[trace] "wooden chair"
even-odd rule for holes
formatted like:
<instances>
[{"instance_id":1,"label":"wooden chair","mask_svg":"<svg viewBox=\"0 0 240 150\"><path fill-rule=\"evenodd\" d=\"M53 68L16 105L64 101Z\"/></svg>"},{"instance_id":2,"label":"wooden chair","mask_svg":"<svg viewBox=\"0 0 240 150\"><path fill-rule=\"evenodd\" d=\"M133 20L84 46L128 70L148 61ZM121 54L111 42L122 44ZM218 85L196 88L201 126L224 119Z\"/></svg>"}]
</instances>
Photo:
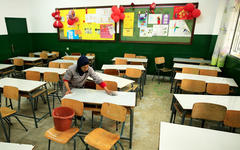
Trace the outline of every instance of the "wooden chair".
<instances>
[{"instance_id":1,"label":"wooden chair","mask_svg":"<svg viewBox=\"0 0 240 150\"><path fill-rule=\"evenodd\" d=\"M160 74L163 73L171 72L172 70L168 68L165 67L165 58L163 57L155 57L155 74L153 75L152 82L156 74L158 77L158 82L160 85Z\"/></svg>"},{"instance_id":2,"label":"wooden chair","mask_svg":"<svg viewBox=\"0 0 240 150\"><path fill-rule=\"evenodd\" d=\"M76 53L78 52L74 53L71 53L71 55L76 56L81 56L81 53Z\"/></svg>"},{"instance_id":3,"label":"wooden chair","mask_svg":"<svg viewBox=\"0 0 240 150\"><path fill-rule=\"evenodd\" d=\"M209 103L196 103L193 105L192 112L190 121L190 125L192 125L192 119L201 119L202 121L201 127L203 128L204 126L205 120L215 121L220 122L220 123L224 121L225 116L227 109L225 106Z\"/></svg>"},{"instance_id":4,"label":"wooden chair","mask_svg":"<svg viewBox=\"0 0 240 150\"><path fill-rule=\"evenodd\" d=\"M19 119L17 116L16 112L17 111L13 110L12 101L11 101L12 99L18 101L20 101L19 91L18 88L10 86L4 86L3 89L3 95L6 99L6 105L8 99L10 101L10 105L11 109L7 107L0 107L0 121L3 128L4 132L7 142L10 142L10 128L11 124L10 117L14 116L17 120L25 130L25 131L29 131L27 129ZM7 134L7 132L4 124L3 121L7 121L5 122L8 124L9 130Z\"/></svg>"},{"instance_id":5,"label":"wooden chair","mask_svg":"<svg viewBox=\"0 0 240 150\"><path fill-rule=\"evenodd\" d=\"M126 86L128 87L122 89L122 90L127 92L131 91L135 91L137 94L136 93L137 98L139 96L141 100L141 98L143 94L143 86L142 88L143 84L141 79L142 75L142 71L140 69L128 68L127 67L125 75L127 79L128 78L136 81L134 82L136 83L134 83L129 86Z\"/></svg>"},{"instance_id":6,"label":"wooden chair","mask_svg":"<svg viewBox=\"0 0 240 150\"><path fill-rule=\"evenodd\" d=\"M68 56L64 56L63 59L66 60L77 60L79 58L76 58Z\"/></svg>"},{"instance_id":7,"label":"wooden chair","mask_svg":"<svg viewBox=\"0 0 240 150\"><path fill-rule=\"evenodd\" d=\"M116 59L115 62L116 65L127 65L127 60L125 59Z\"/></svg>"},{"instance_id":8,"label":"wooden chair","mask_svg":"<svg viewBox=\"0 0 240 150\"><path fill-rule=\"evenodd\" d=\"M190 74L194 74L198 75L199 73L199 69L195 68L182 68L182 73Z\"/></svg>"},{"instance_id":9,"label":"wooden chair","mask_svg":"<svg viewBox=\"0 0 240 150\"><path fill-rule=\"evenodd\" d=\"M59 58L59 51L53 51L50 53L55 54L56 58Z\"/></svg>"},{"instance_id":10,"label":"wooden chair","mask_svg":"<svg viewBox=\"0 0 240 150\"><path fill-rule=\"evenodd\" d=\"M104 72L104 74L112 75L117 76L119 76L119 70L115 69L105 69Z\"/></svg>"},{"instance_id":11,"label":"wooden chair","mask_svg":"<svg viewBox=\"0 0 240 150\"><path fill-rule=\"evenodd\" d=\"M240 128L240 111L228 110L227 109L224 121L224 125L230 127L230 131L233 132L235 132L235 128Z\"/></svg>"},{"instance_id":12,"label":"wooden chair","mask_svg":"<svg viewBox=\"0 0 240 150\"><path fill-rule=\"evenodd\" d=\"M34 57L34 54L33 53L29 53L29 57Z\"/></svg>"},{"instance_id":13,"label":"wooden chair","mask_svg":"<svg viewBox=\"0 0 240 150\"><path fill-rule=\"evenodd\" d=\"M40 72L34 71L26 71L26 79L29 80L40 81L41 79Z\"/></svg>"},{"instance_id":14,"label":"wooden chair","mask_svg":"<svg viewBox=\"0 0 240 150\"><path fill-rule=\"evenodd\" d=\"M228 95L230 91L230 88L228 84L211 83L208 83L207 86L206 92L207 94L218 95Z\"/></svg>"},{"instance_id":15,"label":"wooden chair","mask_svg":"<svg viewBox=\"0 0 240 150\"><path fill-rule=\"evenodd\" d=\"M136 58L136 54L125 53L124 56L124 58Z\"/></svg>"},{"instance_id":16,"label":"wooden chair","mask_svg":"<svg viewBox=\"0 0 240 150\"><path fill-rule=\"evenodd\" d=\"M60 68L66 69L70 68L68 67L74 64L73 63L60 63Z\"/></svg>"},{"instance_id":17,"label":"wooden chair","mask_svg":"<svg viewBox=\"0 0 240 150\"><path fill-rule=\"evenodd\" d=\"M44 53L49 53L49 51L43 50L41 51Z\"/></svg>"},{"instance_id":18,"label":"wooden chair","mask_svg":"<svg viewBox=\"0 0 240 150\"><path fill-rule=\"evenodd\" d=\"M204 69L200 69L200 74L199 72L200 75L213 76L217 77L218 75L218 74L217 70L210 70Z\"/></svg>"},{"instance_id":19,"label":"wooden chair","mask_svg":"<svg viewBox=\"0 0 240 150\"><path fill-rule=\"evenodd\" d=\"M122 136L124 130L126 117L127 110L125 107L116 105L114 104L107 103L103 103L102 105L101 112L101 116L100 127L95 129L92 131L87 135L86 136L84 140L86 143L86 149L88 149L88 145L89 145L97 149L105 150L109 150L114 146L116 150L117 146L116 144L119 144L122 150L123 150L123 147L120 141L120 137ZM112 133L103 129L102 126L103 117L105 117L115 121L121 122L122 124L122 128L120 134L120 135Z\"/></svg>"},{"instance_id":20,"label":"wooden chair","mask_svg":"<svg viewBox=\"0 0 240 150\"><path fill-rule=\"evenodd\" d=\"M23 71L25 67L24 64L24 60L23 59L15 58L14 57L13 63L15 66L15 74L14 72L15 76L15 77L19 77L22 78L23 76L23 74L22 69Z\"/></svg>"},{"instance_id":21,"label":"wooden chair","mask_svg":"<svg viewBox=\"0 0 240 150\"><path fill-rule=\"evenodd\" d=\"M58 73L50 72L44 72L44 81L49 83L50 84L54 85L52 87L52 89L48 89L48 94L49 96L53 96L53 110L55 107L55 98L56 96L61 104L61 102L60 98L58 94L59 92L59 75Z\"/></svg>"},{"instance_id":22,"label":"wooden chair","mask_svg":"<svg viewBox=\"0 0 240 150\"><path fill-rule=\"evenodd\" d=\"M95 53L87 53L86 56L95 56Z\"/></svg>"},{"instance_id":23,"label":"wooden chair","mask_svg":"<svg viewBox=\"0 0 240 150\"><path fill-rule=\"evenodd\" d=\"M204 60L204 58L191 57L189 59L202 60Z\"/></svg>"},{"instance_id":24,"label":"wooden chair","mask_svg":"<svg viewBox=\"0 0 240 150\"><path fill-rule=\"evenodd\" d=\"M60 63L56 62L49 62L49 66L47 67L52 68L60 68Z\"/></svg>"},{"instance_id":25,"label":"wooden chair","mask_svg":"<svg viewBox=\"0 0 240 150\"><path fill-rule=\"evenodd\" d=\"M144 56L136 56L136 58L140 58L145 59L148 57Z\"/></svg>"},{"instance_id":26,"label":"wooden chair","mask_svg":"<svg viewBox=\"0 0 240 150\"><path fill-rule=\"evenodd\" d=\"M130 65L143 65L143 63L139 62L130 62Z\"/></svg>"},{"instance_id":27,"label":"wooden chair","mask_svg":"<svg viewBox=\"0 0 240 150\"><path fill-rule=\"evenodd\" d=\"M47 52L41 52L40 55L40 57L43 61L43 66L48 66L48 61L49 63L48 56Z\"/></svg>"},{"instance_id":28,"label":"wooden chair","mask_svg":"<svg viewBox=\"0 0 240 150\"><path fill-rule=\"evenodd\" d=\"M90 66L94 68L95 68L95 59L96 58L92 59L89 59ZM95 57L95 54L96 53L87 53L86 56L94 56Z\"/></svg>"}]
</instances>

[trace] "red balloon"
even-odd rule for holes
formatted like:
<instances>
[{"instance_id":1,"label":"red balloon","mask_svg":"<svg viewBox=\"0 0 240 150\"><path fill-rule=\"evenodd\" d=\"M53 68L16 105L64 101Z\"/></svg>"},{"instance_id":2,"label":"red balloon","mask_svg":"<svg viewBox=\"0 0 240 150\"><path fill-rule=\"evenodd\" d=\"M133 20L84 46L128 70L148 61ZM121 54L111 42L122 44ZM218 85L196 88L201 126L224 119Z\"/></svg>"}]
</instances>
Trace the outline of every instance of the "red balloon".
<instances>
[{"instance_id":1,"label":"red balloon","mask_svg":"<svg viewBox=\"0 0 240 150\"><path fill-rule=\"evenodd\" d=\"M185 11L191 12L195 9L195 5L191 3L189 3L185 5L184 8Z\"/></svg>"},{"instance_id":2,"label":"red balloon","mask_svg":"<svg viewBox=\"0 0 240 150\"><path fill-rule=\"evenodd\" d=\"M60 15L60 11L57 9L55 12L56 15Z\"/></svg>"},{"instance_id":3,"label":"red balloon","mask_svg":"<svg viewBox=\"0 0 240 150\"><path fill-rule=\"evenodd\" d=\"M112 6L112 12L115 12L116 9L118 9L117 6Z\"/></svg>"},{"instance_id":4,"label":"red balloon","mask_svg":"<svg viewBox=\"0 0 240 150\"><path fill-rule=\"evenodd\" d=\"M201 15L201 11L198 9L194 9L192 12L192 16L195 18L199 17Z\"/></svg>"},{"instance_id":5,"label":"red balloon","mask_svg":"<svg viewBox=\"0 0 240 150\"><path fill-rule=\"evenodd\" d=\"M79 21L78 17L75 17L74 21L77 22Z\"/></svg>"},{"instance_id":6,"label":"red balloon","mask_svg":"<svg viewBox=\"0 0 240 150\"><path fill-rule=\"evenodd\" d=\"M60 22L62 21L56 20L53 25L55 29L56 28L62 28L63 26L64 25Z\"/></svg>"},{"instance_id":7,"label":"red balloon","mask_svg":"<svg viewBox=\"0 0 240 150\"><path fill-rule=\"evenodd\" d=\"M54 16L56 15L54 11L52 14L52 17L56 17Z\"/></svg>"},{"instance_id":8,"label":"red balloon","mask_svg":"<svg viewBox=\"0 0 240 150\"><path fill-rule=\"evenodd\" d=\"M118 17L120 16L114 16L114 20L113 18L114 22L118 22L120 18Z\"/></svg>"},{"instance_id":9,"label":"red balloon","mask_svg":"<svg viewBox=\"0 0 240 150\"><path fill-rule=\"evenodd\" d=\"M67 20L69 21L67 21L69 25L73 25L75 23L74 20L70 19Z\"/></svg>"},{"instance_id":10,"label":"red balloon","mask_svg":"<svg viewBox=\"0 0 240 150\"><path fill-rule=\"evenodd\" d=\"M120 14L120 18L122 21L125 17L125 14L123 13Z\"/></svg>"},{"instance_id":11,"label":"red balloon","mask_svg":"<svg viewBox=\"0 0 240 150\"><path fill-rule=\"evenodd\" d=\"M61 18L61 16L59 15L55 15L55 19L58 20L62 19Z\"/></svg>"},{"instance_id":12,"label":"red balloon","mask_svg":"<svg viewBox=\"0 0 240 150\"><path fill-rule=\"evenodd\" d=\"M121 13L123 13L125 10L126 9L122 6L119 7L121 8L119 8Z\"/></svg>"},{"instance_id":13,"label":"red balloon","mask_svg":"<svg viewBox=\"0 0 240 150\"><path fill-rule=\"evenodd\" d=\"M153 10L156 8L156 4L154 2L150 5L150 9Z\"/></svg>"},{"instance_id":14,"label":"red balloon","mask_svg":"<svg viewBox=\"0 0 240 150\"><path fill-rule=\"evenodd\" d=\"M113 12L111 15L112 20L113 19L114 19L115 16Z\"/></svg>"},{"instance_id":15,"label":"red balloon","mask_svg":"<svg viewBox=\"0 0 240 150\"><path fill-rule=\"evenodd\" d=\"M120 13L120 9L117 8L113 13L118 16L119 16L121 12Z\"/></svg>"},{"instance_id":16,"label":"red balloon","mask_svg":"<svg viewBox=\"0 0 240 150\"><path fill-rule=\"evenodd\" d=\"M192 12L189 12L187 16L188 21L189 20L193 19Z\"/></svg>"}]
</instances>

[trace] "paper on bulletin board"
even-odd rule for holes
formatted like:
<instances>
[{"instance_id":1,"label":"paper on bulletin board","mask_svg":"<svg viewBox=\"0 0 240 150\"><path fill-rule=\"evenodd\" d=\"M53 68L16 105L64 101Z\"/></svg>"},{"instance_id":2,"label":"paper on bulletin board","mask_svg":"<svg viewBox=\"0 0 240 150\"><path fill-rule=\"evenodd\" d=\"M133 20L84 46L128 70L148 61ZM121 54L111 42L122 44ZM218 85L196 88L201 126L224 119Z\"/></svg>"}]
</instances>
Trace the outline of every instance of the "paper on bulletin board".
<instances>
[{"instance_id":1,"label":"paper on bulletin board","mask_svg":"<svg viewBox=\"0 0 240 150\"><path fill-rule=\"evenodd\" d=\"M186 20L188 17L188 12L184 10L184 6L174 6L173 19L176 20Z\"/></svg>"},{"instance_id":2,"label":"paper on bulletin board","mask_svg":"<svg viewBox=\"0 0 240 150\"><path fill-rule=\"evenodd\" d=\"M167 36L168 34L168 25L153 25L153 36Z\"/></svg>"},{"instance_id":3,"label":"paper on bulletin board","mask_svg":"<svg viewBox=\"0 0 240 150\"><path fill-rule=\"evenodd\" d=\"M161 24L162 20L162 14L149 14L148 19L148 24Z\"/></svg>"},{"instance_id":4,"label":"paper on bulletin board","mask_svg":"<svg viewBox=\"0 0 240 150\"><path fill-rule=\"evenodd\" d=\"M153 28L151 27L147 28L149 27L141 27L140 30L140 34L139 32L140 35L138 36L143 37L152 37L153 35Z\"/></svg>"},{"instance_id":5,"label":"paper on bulletin board","mask_svg":"<svg viewBox=\"0 0 240 150\"><path fill-rule=\"evenodd\" d=\"M138 17L138 26L139 28L143 27L147 27L147 14L140 14Z\"/></svg>"},{"instance_id":6,"label":"paper on bulletin board","mask_svg":"<svg viewBox=\"0 0 240 150\"><path fill-rule=\"evenodd\" d=\"M183 37L191 37L191 33L185 21L186 20L170 20L169 27L169 29L168 36Z\"/></svg>"},{"instance_id":7,"label":"paper on bulletin board","mask_svg":"<svg viewBox=\"0 0 240 150\"><path fill-rule=\"evenodd\" d=\"M100 24L100 38L111 39L113 38L113 34L115 33L112 32L113 26L113 24Z\"/></svg>"},{"instance_id":8,"label":"paper on bulletin board","mask_svg":"<svg viewBox=\"0 0 240 150\"><path fill-rule=\"evenodd\" d=\"M132 37L133 35L133 29L123 29L123 36L127 36Z\"/></svg>"},{"instance_id":9,"label":"paper on bulletin board","mask_svg":"<svg viewBox=\"0 0 240 150\"><path fill-rule=\"evenodd\" d=\"M163 14L162 17L162 24L164 25L168 25L169 24L170 16L169 14Z\"/></svg>"},{"instance_id":10,"label":"paper on bulletin board","mask_svg":"<svg viewBox=\"0 0 240 150\"><path fill-rule=\"evenodd\" d=\"M123 28L127 29L125 28L132 29L134 26L134 12L128 12L123 14L125 14L125 17L123 21Z\"/></svg>"},{"instance_id":11,"label":"paper on bulletin board","mask_svg":"<svg viewBox=\"0 0 240 150\"><path fill-rule=\"evenodd\" d=\"M69 30L68 29L67 34L68 39L79 39L79 37L76 33L75 35L75 30Z\"/></svg>"}]
</instances>

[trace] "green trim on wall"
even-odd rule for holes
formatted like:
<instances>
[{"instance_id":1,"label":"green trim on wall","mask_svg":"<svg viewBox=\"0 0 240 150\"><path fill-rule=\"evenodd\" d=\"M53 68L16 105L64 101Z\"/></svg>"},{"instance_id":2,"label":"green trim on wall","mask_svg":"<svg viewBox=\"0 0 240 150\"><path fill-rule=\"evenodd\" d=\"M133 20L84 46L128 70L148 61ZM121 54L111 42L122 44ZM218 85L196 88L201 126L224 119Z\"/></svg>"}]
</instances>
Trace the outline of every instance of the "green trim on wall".
<instances>
[{"instance_id":1,"label":"green trim on wall","mask_svg":"<svg viewBox=\"0 0 240 150\"><path fill-rule=\"evenodd\" d=\"M69 54L73 52L79 52L83 54L90 52L96 53L96 65L97 69L101 68L102 64L107 64L112 63L111 58L118 56L123 56L124 52L131 53L135 53L139 55L147 56L149 60L148 65L148 73L152 74L154 71L154 57L160 56L164 56L166 60L166 67L172 67L172 59L175 57L202 57L207 59L211 58L213 50L215 43L216 35L194 35L194 37L192 45L162 44L133 43L122 43L118 41L119 37L117 34L117 42L111 43L113 42L79 42L63 41L59 41L57 33L32 33L33 49L34 51L49 50L49 51L56 50L61 52L59 53L63 56L65 51ZM69 51L66 51L66 47L69 47Z\"/></svg>"}]
</instances>

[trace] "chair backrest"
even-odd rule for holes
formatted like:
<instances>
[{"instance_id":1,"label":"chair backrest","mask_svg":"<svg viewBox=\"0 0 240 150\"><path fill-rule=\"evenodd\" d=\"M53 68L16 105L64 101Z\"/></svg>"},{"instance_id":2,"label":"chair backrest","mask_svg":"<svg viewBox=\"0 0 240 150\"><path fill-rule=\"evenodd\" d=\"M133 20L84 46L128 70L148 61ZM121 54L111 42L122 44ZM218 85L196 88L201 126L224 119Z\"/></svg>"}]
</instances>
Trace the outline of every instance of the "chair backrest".
<instances>
[{"instance_id":1,"label":"chair backrest","mask_svg":"<svg viewBox=\"0 0 240 150\"><path fill-rule=\"evenodd\" d=\"M73 65L73 63L60 63L60 68L68 69L69 66Z\"/></svg>"},{"instance_id":2,"label":"chair backrest","mask_svg":"<svg viewBox=\"0 0 240 150\"><path fill-rule=\"evenodd\" d=\"M48 54L45 52L41 52L40 54L40 58L45 59L45 60L48 59Z\"/></svg>"},{"instance_id":3,"label":"chair backrest","mask_svg":"<svg viewBox=\"0 0 240 150\"><path fill-rule=\"evenodd\" d=\"M80 56L82 54L80 53L71 53L71 55L76 56Z\"/></svg>"},{"instance_id":4,"label":"chair backrest","mask_svg":"<svg viewBox=\"0 0 240 150\"><path fill-rule=\"evenodd\" d=\"M64 56L63 59L66 60L75 60L75 58L74 57Z\"/></svg>"},{"instance_id":5,"label":"chair backrest","mask_svg":"<svg viewBox=\"0 0 240 150\"><path fill-rule=\"evenodd\" d=\"M44 81L49 82L57 83L59 80L59 74L54 72L44 72Z\"/></svg>"},{"instance_id":6,"label":"chair backrest","mask_svg":"<svg viewBox=\"0 0 240 150\"><path fill-rule=\"evenodd\" d=\"M208 83L207 86L206 92L209 94L218 95L228 95L230 91L229 89L230 89L229 85L227 84L212 83Z\"/></svg>"},{"instance_id":7,"label":"chair backrest","mask_svg":"<svg viewBox=\"0 0 240 150\"><path fill-rule=\"evenodd\" d=\"M95 53L87 53L86 56L95 56Z\"/></svg>"},{"instance_id":8,"label":"chair backrest","mask_svg":"<svg viewBox=\"0 0 240 150\"><path fill-rule=\"evenodd\" d=\"M137 79L141 77L142 73L140 69L131 68L127 68L125 74L126 76L130 78L134 78Z\"/></svg>"},{"instance_id":9,"label":"chair backrest","mask_svg":"<svg viewBox=\"0 0 240 150\"><path fill-rule=\"evenodd\" d=\"M204 58L191 57L189 59L202 60L204 60Z\"/></svg>"},{"instance_id":10,"label":"chair backrest","mask_svg":"<svg viewBox=\"0 0 240 150\"><path fill-rule=\"evenodd\" d=\"M140 58L145 59L148 57L144 56L136 56L136 58Z\"/></svg>"},{"instance_id":11,"label":"chair backrest","mask_svg":"<svg viewBox=\"0 0 240 150\"><path fill-rule=\"evenodd\" d=\"M240 111L228 110L227 109L224 121L224 125L227 126L235 128L240 128Z\"/></svg>"},{"instance_id":12,"label":"chair backrest","mask_svg":"<svg viewBox=\"0 0 240 150\"><path fill-rule=\"evenodd\" d=\"M143 65L143 63L139 62L130 62L130 65Z\"/></svg>"},{"instance_id":13,"label":"chair backrest","mask_svg":"<svg viewBox=\"0 0 240 150\"><path fill-rule=\"evenodd\" d=\"M49 51L43 50L41 51L44 53L49 53Z\"/></svg>"},{"instance_id":14,"label":"chair backrest","mask_svg":"<svg viewBox=\"0 0 240 150\"><path fill-rule=\"evenodd\" d=\"M56 55L56 57L59 57L59 52L57 51L52 51L51 53Z\"/></svg>"},{"instance_id":15,"label":"chair backrest","mask_svg":"<svg viewBox=\"0 0 240 150\"><path fill-rule=\"evenodd\" d=\"M218 75L218 74L217 70L210 70L204 69L200 69L200 73L198 74L202 75L213 76L217 77Z\"/></svg>"},{"instance_id":16,"label":"chair backrest","mask_svg":"<svg viewBox=\"0 0 240 150\"><path fill-rule=\"evenodd\" d=\"M106 84L108 89L112 91L117 91L118 90L117 85L118 84L114 81L104 81ZM96 84L96 90L104 90L100 85Z\"/></svg>"},{"instance_id":17,"label":"chair backrest","mask_svg":"<svg viewBox=\"0 0 240 150\"><path fill-rule=\"evenodd\" d=\"M103 103L101 109L101 115L107 118L117 121L121 122L125 122L127 110L125 107L114 104L108 103Z\"/></svg>"},{"instance_id":18,"label":"chair backrest","mask_svg":"<svg viewBox=\"0 0 240 150\"><path fill-rule=\"evenodd\" d=\"M19 100L19 91L17 87L9 86L4 86L3 89L3 95L6 99L7 98L15 100Z\"/></svg>"},{"instance_id":19,"label":"chair backrest","mask_svg":"<svg viewBox=\"0 0 240 150\"><path fill-rule=\"evenodd\" d=\"M29 57L34 57L34 54L33 53L29 53Z\"/></svg>"},{"instance_id":20,"label":"chair backrest","mask_svg":"<svg viewBox=\"0 0 240 150\"><path fill-rule=\"evenodd\" d=\"M165 62L165 58L163 57L155 57L155 64L159 65L160 64L164 64Z\"/></svg>"},{"instance_id":21,"label":"chair backrest","mask_svg":"<svg viewBox=\"0 0 240 150\"><path fill-rule=\"evenodd\" d=\"M52 68L59 68L60 67L60 63L56 62L49 62L49 66L47 67Z\"/></svg>"},{"instance_id":22,"label":"chair backrest","mask_svg":"<svg viewBox=\"0 0 240 150\"><path fill-rule=\"evenodd\" d=\"M126 58L135 58L136 56L136 54L125 53L124 56Z\"/></svg>"},{"instance_id":23,"label":"chair backrest","mask_svg":"<svg viewBox=\"0 0 240 150\"><path fill-rule=\"evenodd\" d=\"M193 105L191 117L197 119L201 119L215 121L222 121L224 120L227 109L225 106L209 103L196 103Z\"/></svg>"},{"instance_id":24,"label":"chair backrest","mask_svg":"<svg viewBox=\"0 0 240 150\"><path fill-rule=\"evenodd\" d=\"M14 57L14 61L13 61L15 66L24 66L24 60L23 59L15 58Z\"/></svg>"},{"instance_id":25,"label":"chair backrest","mask_svg":"<svg viewBox=\"0 0 240 150\"><path fill-rule=\"evenodd\" d=\"M196 93L204 93L206 89L206 83L205 81L195 80L187 79L183 79L181 82L181 86L180 88L185 91L187 92Z\"/></svg>"},{"instance_id":26,"label":"chair backrest","mask_svg":"<svg viewBox=\"0 0 240 150\"><path fill-rule=\"evenodd\" d=\"M83 116L84 105L83 102L78 101L76 100L68 99L64 98L63 100L62 98L61 104L62 106L67 107L68 107L74 110L76 115L79 116Z\"/></svg>"},{"instance_id":27,"label":"chair backrest","mask_svg":"<svg viewBox=\"0 0 240 150\"><path fill-rule=\"evenodd\" d=\"M119 71L116 69L105 69L104 72L104 74L106 74L118 76L119 75Z\"/></svg>"},{"instance_id":28,"label":"chair backrest","mask_svg":"<svg viewBox=\"0 0 240 150\"><path fill-rule=\"evenodd\" d=\"M194 74L198 75L199 73L199 69L195 68L182 68L182 73L193 74Z\"/></svg>"},{"instance_id":29,"label":"chair backrest","mask_svg":"<svg viewBox=\"0 0 240 150\"><path fill-rule=\"evenodd\" d=\"M36 71L26 71L26 79L29 80L40 81L41 77L40 79L40 72Z\"/></svg>"},{"instance_id":30,"label":"chair backrest","mask_svg":"<svg viewBox=\"0 0 240 150\"><path fill-rule=\"evenodd\" d=\"M125 59L115 59L115 64L118 65L126 65L127 64L127 60Z\"/></svg>"}]
</instances>

